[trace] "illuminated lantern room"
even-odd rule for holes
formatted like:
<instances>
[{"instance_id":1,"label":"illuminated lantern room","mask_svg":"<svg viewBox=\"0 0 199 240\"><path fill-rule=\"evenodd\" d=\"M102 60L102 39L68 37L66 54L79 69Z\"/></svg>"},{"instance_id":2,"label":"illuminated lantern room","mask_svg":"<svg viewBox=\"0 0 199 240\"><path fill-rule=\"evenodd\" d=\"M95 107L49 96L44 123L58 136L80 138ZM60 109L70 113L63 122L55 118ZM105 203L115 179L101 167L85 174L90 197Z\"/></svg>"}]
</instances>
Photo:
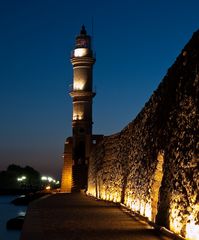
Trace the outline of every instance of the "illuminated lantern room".
<instances>
[{"instance_id":1,"label":"illuminated lantern room","mask_svg":"<svg viewBox=\"0 0 199 240\"><path fill-rule=\"evenodd\" d=\"M74 51L73 49L71 56L71 61L73 65L74 71L73 86L73 90L76 91L81 91L83 90L92 91L92 65L93 65L95 61L91 47L91 38L87 33L84 25L83 25L79 35L76 38Z\"/></svg>"}]
</instances>

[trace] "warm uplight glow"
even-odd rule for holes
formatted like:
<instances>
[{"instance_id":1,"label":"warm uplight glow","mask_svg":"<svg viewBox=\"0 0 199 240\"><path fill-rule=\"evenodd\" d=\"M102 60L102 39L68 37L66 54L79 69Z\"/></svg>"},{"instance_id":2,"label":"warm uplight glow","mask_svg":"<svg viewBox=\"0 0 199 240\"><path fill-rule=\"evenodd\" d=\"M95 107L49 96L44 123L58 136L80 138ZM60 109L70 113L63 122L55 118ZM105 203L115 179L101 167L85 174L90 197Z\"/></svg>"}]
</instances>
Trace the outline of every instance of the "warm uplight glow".
<instances>
[{"instance_id":1,"label":"warm uplight glow","mask_svg":"<svg viewBox=\"0 0 199 240\"><path fill-rule=\"evenodd\" d=\"M145 207L145 211L144 215L150 220L152 220L152 208L150 203L146 203Z\"/></svg>"},{"instance_id":2,"label":"warm uplight glow","mask_svg":"<svg viewBox=\"0 0 199 240\"><path fill-rule=\"evenodd\" d=\"M140 203L140 200L138 199L133 199L132 197L128 197L127 206L132 210L138 212L140 211L140 205L141 207Z\"/></svg>"},{"instance_id":3,"label":"warm uplight glow","mask_svg":"<svg viewBox=\"0 0 199 240\"><path fill-rule=\"evenodd\" d=\"M87 55L88 51L88 49L86 48L78 48L74 50L74 56L77 57L82 57Z\"/></svg>"},{"instance_id":4,"label":"warm uplight glow","mask_svg":"<svg viewBox=\"0 0 199 240\"><path fill-rule=\"evenodd\" d=\"M74 83L73 89L76 90L83 90L84 88L85 82L82 80L75 80Z\"/></svg>"},{"instance_id":5,"label":"warm uplight glow","mask_svg":"<svg viewBox=\"0 0 199 240\"><path fill-rule=\"evenodd\" d=\"M127 193L124 201L126 206L130 209L134 211L139 213L147 218L152 221L152 208L151 201L146 202L146 201L138 199L139 198L133 198L133 196ZM87 194L107 201L120 202L121 202L121 197L119 191L113 190L113 188L108 189L108 190L102 185L97 187L97 191L96 193L96 188L93 184L93 186L89 186L87 193ZM197 217L199 208L199 205L194 205L196 206L192 206L193 211L191 215L188 217L186 227L186 239L189 240L198 240L199 232L199 226L196 222ZM173 204L173 205L170 211L170 229L174 232L180 235L183 228L182 218L180 213L180 209L178 204Z\"/></svg>"},{"instance_id":6,"label":"warm uplight glow","mask_svg":"<svg viewBox=\"0 0 199 240\"><path fill-rule=\"evenodd\" d=\"M91 196L96 197L96 188L94 187L88 186L88 189L87 194Z\"/></svg>"},{"instance_id":7,"label":"warm uplight glow","mask_svg":"<svg viewBox=\"0 0 199 240\"><path fill-rule=\"evenodd\" d=\"M157 163L155 171L153 176L153 180L152 182L150 198L151 212L149 219L154 222L155 222L156 217L158 212L158 209L159 193L162 181L163 175L163 170L164 156L164 152L165 151L161 150L158 152L157 159Z\"/></svg>"},{"instance_id":8,"label":"warm uplight glow","mask_svg":"<svg viewBox=\"0 0 199 240\"><path fill-rule=\"evenodd\" d=\"M145 211L145 203L142 199L140 206L140 214L143 215L144 215Z\"/></svg>"},{"instance_id":9,"label":"warm uplight glow","mask_svg":"<svg viewBox=\"0 0 199 240\"><path fill-rule=\"evenodd\" d=\"M46 186L46 190L50 190L51 188L51 186Z\"/></svg>"},{"instance_id":10,"label":"warm uplight glow","mask_svg":"<svg viewBox=\"0 0 199 240\"><path fill-rule=\"evenodd\" d=\"M188 221L186 227L186 238L189 240L197 240L199 235L199 226L196 222L197 217L199 213L199 204L195 204L197 205L192 206L192 214L188 217Z\"/></svg>"},{"instance_id":11,"label":"warm uplight glow","mask_svg":"<svg viewBox=\"0 0 199 240\"><path fill-rule=\"evenodd\" d=\"M177 234L183 234L183 237L185 234L186 239L191 240L198 240L199 232L198 218L199 208L199 204L195 204L195 205L191 202L190 201L190 206L188 207L189 215L187 214L189 216L184 216L183 213L181 206L180 207L179 202L174 202L171 207L169 219L170 219L170 229ZM192 196L193 203L194 201L195 203L195 197L197 196ZM177 195L176 198L180 196L178 195Z\"/></svg>"},{"instance_id":12,"label":"warm uplight glow","mask_svg":"<svg viewBox=\"0 0 199 240\"><path fill-rule=\"evenodd\" d=\"M103 185L98 188L97 189L97 193L96 191L96 187L91 187L91 185L88 189L87 194L98 198L103 200L108 201L114 202L116 203L121 202L121 194L119 190L115 190L112 188L111 188L107 190L106 188L105 190L105 185L104 187Z\"/></svg>"},{"instance_id":13,"label":"warm uplight glow","mask_svg":"<svg viewBox=\"0 0 199 240\"><path fill-rule=\"evenodd\" d=\"M77 112L73 113L73 120L82 120L83 118L83 113L80 112L76 113Z\"/></svg>"},{"instance_id":14,"label":"warm uplight glow","mask_svg":"<svg viewBox=\"0 0 199 240\"><path fill-rule=\"evenodd\" d=\"M102 199L109 201L116 202L120 202L121 200L120 194L116 191L111 191L113 192L109 193L102 192L101 196L102 194Z\"/></svg>"},{"instance_id":15,"label":"warm uplight glow","mask_svg":"<svg viewBox=\"0 0 199 240\"><path fill-rule=\"evenodd\" d=\"M174 232L178 234L180 234L182 228L182 224L181 222L182 220L180 216L180 210L176 207L178 206L174 207L174 205L171 210L170 217L170 229Z\"/></svg>"},{"instance_id":16,"label":"warm uplight glow","mask_svg":"<svg viewBox=\"0 0 199 240\"><path fill-rule=\"evenodd\" d=\"M189 240L198 240L199 234L199 225L196 225L196 222L191 218L193 217L192 215L189 217L189 221L191 222L187 223L186 228L186 238Z\"/></svg>"},{"instance_id":17,"label":"warm uplight glow","mask_svg":"<svg viewBox=\"0 0 199 240\"><path fill-rule=\"evenodd\" d=\"M65 168L63 172L62 173L61 190L61 192L70 193L71 193L72 185L72 160L71 156L70 158L66 158L64 162L64 166Z\"/></svg>"},{"instance_id":18,"label":"warm uplight glow","mask_svg":"<svg viewBox=\"0 0 199 240\"><path fill-rule=\"evenodd\" d=\"M116 192L115 193L113 198L113 202L120 202L121 201L121 197L118 191Z\"/></svg>"},{"instance_id":19,"label":"warm uplight glow","mask_svg":"<svg viewBox=\"0 0 199 240\"><path fill-rule=\"evenodd\" d=\"M135 199L131 196L127 196L125 199L125 205L130 209L141 214L142 215L146 217L150 220L152 219L152 209L151 204L150 202L146 202L143 200L140 201L139 199Z\"/></svg>"}]
</instances>

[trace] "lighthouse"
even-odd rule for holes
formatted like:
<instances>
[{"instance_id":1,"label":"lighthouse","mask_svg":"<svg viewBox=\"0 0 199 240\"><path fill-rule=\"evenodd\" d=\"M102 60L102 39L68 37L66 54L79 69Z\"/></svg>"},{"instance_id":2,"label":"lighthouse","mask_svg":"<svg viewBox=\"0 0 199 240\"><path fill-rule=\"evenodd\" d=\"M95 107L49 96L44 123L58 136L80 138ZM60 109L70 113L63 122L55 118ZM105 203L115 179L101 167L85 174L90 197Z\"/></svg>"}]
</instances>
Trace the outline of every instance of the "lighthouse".
<instances>
[{"instance_id":1,"label":"lighthouse","mask_svg":"<svg viewBox=\"0 0 199 240\"><path fill-rule=\"evenodd\" d=\"M65 145L64 155L63 156L64 160L64 164L62 172L62 178L61 191L66 192L70 192L70 189L77 190L86 188L87 184L87 180L89 157L93 144L96 143L95 137L92 133L92 126L93 122L92 117L92 105L95 94L93 90L93 66L96 60L92 49L91 38L87 33L84 25L83 25L78 36L76 37L75 42L75 46L71 53L71 57L70 59L73 69L73 80L72 87L70 93L69 93L72 99L73 108L72 117L72 137L67 138Z\"/></svg>"},{"instance_id":2,"label":"lighthouse","mask_svg":"<svg viewBox=\"0 0 199 240\"><path fill-rule=\"evenodd\" d=\"M69 93L72 98L73 105L72 122L73 146L73 159L74 163L73 168L73 179L74 187L80 188L84 188L85 185L87 185L87 177L88 159L91 146L92 132L92 107L93 97L96 95L93 91L93 66L95 62L95 58L91 46L91 37L87 33L84 24L81 29L80 34L76 38L75 47L71 55L71 61L73 68L73 82L72 91Z\"/></svg>"}]
</instances>

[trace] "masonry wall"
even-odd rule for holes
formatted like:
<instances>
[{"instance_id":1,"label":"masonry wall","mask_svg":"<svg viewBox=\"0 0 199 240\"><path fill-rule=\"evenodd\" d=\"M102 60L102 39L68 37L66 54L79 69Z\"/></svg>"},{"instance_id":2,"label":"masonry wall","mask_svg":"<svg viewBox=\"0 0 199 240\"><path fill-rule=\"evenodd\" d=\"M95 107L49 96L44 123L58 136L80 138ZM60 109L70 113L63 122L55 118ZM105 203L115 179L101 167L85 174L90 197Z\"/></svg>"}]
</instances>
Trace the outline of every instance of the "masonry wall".
<instances>
[{"instance_id":1,"label":"masonry wall","mask_svg":"<svg viewBox=\"0 0 199 240\"><path fill-rule=\"evenodd\" d=\"M176 233L193 240L197 239L199 235L199 163L198 154L199 146L198 137L199 123L198 119L199 93L199 31L197 31L189 42L182 51L173 66L168 70L167 74L135 120L130 123L120 132L114 135L105 137L96 147L91 154L90 161L88 185L88 193L99 198L111 201L122 202L128 207L149 218L150 220L168 228Z\"/></svg>"}]
</instances>

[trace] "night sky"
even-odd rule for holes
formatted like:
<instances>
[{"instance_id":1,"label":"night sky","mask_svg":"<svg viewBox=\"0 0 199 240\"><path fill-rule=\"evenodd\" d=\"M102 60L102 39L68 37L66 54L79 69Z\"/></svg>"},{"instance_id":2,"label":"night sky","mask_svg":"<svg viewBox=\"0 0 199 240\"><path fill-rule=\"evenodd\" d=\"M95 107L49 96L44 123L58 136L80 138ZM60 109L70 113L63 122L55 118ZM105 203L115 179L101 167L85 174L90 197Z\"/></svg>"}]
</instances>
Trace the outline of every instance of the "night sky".
<instances>
[{"instance_id":1,"label":"night sky","mask_svg":"<svg viewBox=\"0 0 199 240\"><path fill-rule=\"evenodd\" d=\"M69 86L72 82L72 67L70 61L70 53L74 46L75 36L78 35L82 24L85 24L88 34L92 34L92 17L93 19L93 45L96 52L96 63L94 67L94 85L97 92L93 107L94 133L109 135L119 131L135 118L158 85L184 46L199 27L199 0L193 0L98 0L71 1L65 0L0 0L0 150L0 171L5 169L11 163L23 166L30 165L42 173L56 177L60 176L63 161L61 157L63 151L65 138L71 135L72 101L68 94Z\"/></svg>"}]
</instances>

